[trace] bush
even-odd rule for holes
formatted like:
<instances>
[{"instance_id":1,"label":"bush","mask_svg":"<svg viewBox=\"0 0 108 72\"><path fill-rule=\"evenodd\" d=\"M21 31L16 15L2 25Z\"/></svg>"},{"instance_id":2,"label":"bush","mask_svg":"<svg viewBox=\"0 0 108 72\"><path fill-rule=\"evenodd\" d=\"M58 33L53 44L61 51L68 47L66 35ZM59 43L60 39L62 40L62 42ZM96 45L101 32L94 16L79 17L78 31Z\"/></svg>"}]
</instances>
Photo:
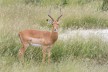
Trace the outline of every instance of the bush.
<instances>
[{"instance_id":1,"label":"bush","mask_svg":"<svg viewBox=\"0 0 108 72\"><path fill-rule=\"evenodd\" d=\"M103 0L102 9L103 11L107 11L108 9L108 0Z\"/></svg>"}]
</instances>

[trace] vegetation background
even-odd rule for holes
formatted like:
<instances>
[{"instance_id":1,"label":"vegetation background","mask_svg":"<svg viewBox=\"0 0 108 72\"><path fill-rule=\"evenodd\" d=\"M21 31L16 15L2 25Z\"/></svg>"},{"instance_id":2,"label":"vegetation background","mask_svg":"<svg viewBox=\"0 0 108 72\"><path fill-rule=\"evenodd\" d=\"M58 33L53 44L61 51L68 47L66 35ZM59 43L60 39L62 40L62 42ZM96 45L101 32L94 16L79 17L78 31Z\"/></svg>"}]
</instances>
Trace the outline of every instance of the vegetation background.
<instances>
[{"instance_id":1,"label":"vegetation background","mask_svg":"<svg viewBox=\"0 0 108 72\"><path fill-rule=\"evenodd\" d=\"M64 40L58 39L58 40L54 45L52 50L52 54L51 59L52 57L52 61L51 65L46 63L45 65L41 64L42 56L41 49L39 48L34 47L30 46L27 50L25 54L25 65L21 65L18 60L17 55L18 51L21 46L20 40L19 40L18 36L18 32L25 29L32 29L47 30L51 30L51 25L48 25L46 19L48 19L48 11L51 7L51 14L55 19L58 17L59 13L59 8L62 8L63 17L61 18L60 23L60 28L59 35L60 35L69 29L73 30L74 29L107 29L108 27L108 11L107 13L108 5L108 1L106 0L0 0L0 72L107 72L108 70L108 43L104 41L100 38L95 35L91 35L86 39L77 34L73 37L69 39Z\"/></svg>"}]
</instances>

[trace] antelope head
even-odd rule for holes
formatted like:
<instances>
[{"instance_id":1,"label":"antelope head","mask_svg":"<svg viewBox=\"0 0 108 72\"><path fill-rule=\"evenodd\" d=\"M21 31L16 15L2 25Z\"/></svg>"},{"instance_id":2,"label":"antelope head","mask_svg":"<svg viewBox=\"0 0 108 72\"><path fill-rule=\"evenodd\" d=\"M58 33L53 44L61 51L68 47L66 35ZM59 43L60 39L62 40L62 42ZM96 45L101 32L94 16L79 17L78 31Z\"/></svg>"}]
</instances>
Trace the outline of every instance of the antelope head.
<instances>
[{"instance_id":1,"label":"antelope head","mask_svg":"<svg viewBox=\"0 0 108 72\"><path fill-rule=\"evenodd\" d=\"M50 14L50 10L48 15L51 19L51 20L50 22L47 18L47 20L51 25L52 23L53 29L54 32L58 32L59 23L59 19L62 17L61 10L60 8L60 16L56 19L54 19Z\"/></svg>"}]
</instances>

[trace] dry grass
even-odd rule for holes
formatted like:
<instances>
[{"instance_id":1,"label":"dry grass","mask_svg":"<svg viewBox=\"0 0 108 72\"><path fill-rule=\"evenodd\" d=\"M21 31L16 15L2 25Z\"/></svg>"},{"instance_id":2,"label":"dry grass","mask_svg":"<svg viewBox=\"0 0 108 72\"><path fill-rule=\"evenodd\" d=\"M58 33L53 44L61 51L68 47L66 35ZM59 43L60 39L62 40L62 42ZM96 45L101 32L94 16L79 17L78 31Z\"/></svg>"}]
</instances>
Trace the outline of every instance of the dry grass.
<instances>
[{"instance_id":1,"label":"dry grass","mask_svg":"<svg viewBox=\"0 0 108 72\"><path fill-rule=\"evenodd\" d=\"M108 44L100 39L95 37L91 37L87 40L84 41L84 39L82 37L78 36L75 37L75 39L71 39L66 41L66 42L59 40L58 41L54 46L52 52L52 62L49 66L49 64L42 65L40 62L42 58L42 56L41 49L37 49L33 47L28 48L25 55L25 66L23 66L18 62L17 55L18 50L21 46L20 42L18 38L18 32L25 29L33 29L46 30L50 30L51 27L52 26L47 24L46 19L48 18L47 14L50 7L46 6L24 5L26 4L16 4L12 5L0 5L0 51L0 72L106 72L108 71L107 67L108 67L107 61L108 59L108 55L107 57L108 52L107 50ZM62 12L63 10L63 16L60 22L60 26L61 30L62 30L66 28L107 28L108 26L108 16L107 18L108 13L100 11L99 7L100 1L98 2L93 2L79 6L76 5L63 7ZM52 12L52 16L56 19L59 13L59 9L57 7L53 7Z\"/></svg>"},{"instance_id":2,"label":"dry grass","mask_svg":"<svg viewBox=\"0 0 108 72\"><path fill-rule=\"evenodd\" d=\"M10 63L10 62L6 60L7 58L3 58L1 58L0 63L0 72L107 72L108 70L108 64L102 64L102 65L97 63L96 61L92 61L88 59L84 60L79 60L67 59L64 61L60 61L62 62L58 63L44 64L44 65L40 63L35 63L37 62L32 61L29 63L26 62L25 65L21 65L20 63L16 62L13 63L13 62ZM11 62L12 60L12 58L8 58L9 59L11 59Z\"/></svg>"}]
</instances>

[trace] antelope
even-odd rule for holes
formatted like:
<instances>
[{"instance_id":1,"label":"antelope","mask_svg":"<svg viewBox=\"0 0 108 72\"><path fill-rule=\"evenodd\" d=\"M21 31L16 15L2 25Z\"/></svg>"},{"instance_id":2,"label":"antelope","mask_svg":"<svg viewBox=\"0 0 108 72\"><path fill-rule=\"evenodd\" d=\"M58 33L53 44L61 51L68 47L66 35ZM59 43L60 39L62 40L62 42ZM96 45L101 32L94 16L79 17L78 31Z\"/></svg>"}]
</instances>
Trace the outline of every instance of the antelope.
<instances>
[{"instance_id":1,"label":"antelope","mask_svg":"<svg viewBox=\"0 0 108 72\"><path fill-rule=\"evenodd\" d=\"M58 31L59 23L58 22L61 17L62 17L61 10L60 8L60 15L56 20L54 19L53 18L50 14L49 12L48 15L51 19L52 21L51 25L52 23L52 31L51 32L47 31L35 30L29 29L31 30L24 30L19 32L19 37L22 44L22 46L19 50L18 55L19 60L23 60L24 63L23 57L24 59L24 54L26 50L29 45L34 45L40 47L42 47L42 55L43 53L42 63L45 63L46 58L46 54L48 54L48 63L50 63L50 59L52 46L57 40L58 38Z\"/></svg>"}]
</instances>

